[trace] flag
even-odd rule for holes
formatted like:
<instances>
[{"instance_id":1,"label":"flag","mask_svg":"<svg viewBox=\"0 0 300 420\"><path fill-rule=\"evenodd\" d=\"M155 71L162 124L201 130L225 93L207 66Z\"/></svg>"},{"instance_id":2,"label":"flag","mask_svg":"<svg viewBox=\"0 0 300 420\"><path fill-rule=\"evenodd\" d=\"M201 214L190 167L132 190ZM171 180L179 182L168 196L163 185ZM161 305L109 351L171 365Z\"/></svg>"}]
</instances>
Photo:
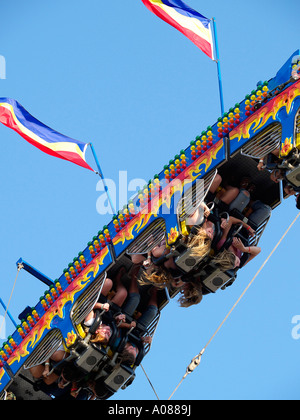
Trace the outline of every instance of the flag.
<instances>
[{"instance_id":1,"label":"flag","mask_svg":"<svg viewBox=\"0 0 300 420\"><path fill-rule=\"evenodd\" d=\"M181 32L188 38L207 55L214 61L213 44L213 39L211 23L211 19L208 19L196 11L192 9L180 0L142 0L146 7L160 18L174 27Z\"/></svg>"},{"instance_id":2,"label":"flag","mask_svg":"<svg viewBox=\"0 0 300 420\"><path fill-rule=\"evenodd\" d=\"M94 171L87 163L85 159L85 152L88 144L72 139L59 133L48 127L36 119L23 108L18 102L13 99L7 98L0 98L0 122L15 131L31 144L47 154L72 162L89 170Z\"/></svg>"}]
</instances>

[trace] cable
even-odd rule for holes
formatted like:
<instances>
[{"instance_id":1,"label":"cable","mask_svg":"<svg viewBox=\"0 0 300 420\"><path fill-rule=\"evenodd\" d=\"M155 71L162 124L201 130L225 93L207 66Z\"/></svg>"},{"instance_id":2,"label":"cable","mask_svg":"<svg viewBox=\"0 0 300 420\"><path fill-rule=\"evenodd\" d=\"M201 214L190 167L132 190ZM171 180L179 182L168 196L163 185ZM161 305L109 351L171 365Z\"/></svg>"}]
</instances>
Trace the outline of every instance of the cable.
<instances>
[{"instance_id":1,"label":"cable","mask_svg":"<svg viewBox=\"0 0 300 420\"><path fill-rule=\"evenodd\" d=\"M188 367L185 374L171 395L170 394L169 400L171 399L183 381L188 375L194 371L196 367L200 364L202 356L205 351L209 345L223 326L231 314L242 299L255 280L268 262L277 249L296 222L300 216L299 212L294 220L279 241L265 261L243 292L226 316L215 332L205 346L198 355L193 358L192 361Z\"/></svg>"},{"instance_id":2,"label":"cable","mask_svg":"<svg viewBox=\"0 0 300 420\"><path fill-rule=\"evenodd\" d=\"M156 393L155 389L150 380L147 374L146 373L146 372L142 364L140 364L141 367L147 379L155 394L158 400L160 400L157 393Z\"/></svg>"}]
</instances>

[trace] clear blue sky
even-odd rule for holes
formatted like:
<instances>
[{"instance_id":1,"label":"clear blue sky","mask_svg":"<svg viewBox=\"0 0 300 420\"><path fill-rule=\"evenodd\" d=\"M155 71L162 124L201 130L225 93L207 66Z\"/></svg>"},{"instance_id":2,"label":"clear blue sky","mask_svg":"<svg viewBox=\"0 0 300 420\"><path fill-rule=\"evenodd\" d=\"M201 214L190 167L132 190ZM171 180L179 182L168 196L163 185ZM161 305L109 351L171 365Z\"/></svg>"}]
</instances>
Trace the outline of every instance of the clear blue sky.
<instances>
[{"instance_id":1,"label":"clear blue sky","mask_svg":"<svg viewBox=\"0 0 300 420\"><path fill-rule=\"evenodd\" d=\"M94 144L105 176L117 182L120 169L128 171L128 180L143 178L147 181L206 127L215 123L220 114L216 65L181 34L149 12L140 0L106 2L95 0L51 1L17 0L13 2L0 2L0 54L6 59L6 80L0 80L0 97L15 98L33 115L44 123L68 136ZM300 399L300 341L292 338L292 318L300 314L299 299L298 247L299 221L283 243L207 350L198 369L183 382L173 399ZM97 214L96 203L100 193L95 189L99 178L91 172L64 161L43 154L6 127L0 125L1 153L0 287L2 300L8 301L16 272L15 262L22 257L53 279L58 278L64 269L111 217ZM216 18L218 31L225 106L226 111L255 88L258 81L270 79L299 46L299 2L271 0L244 2L236 0L206 2L197 0L187 0L190 6L206 16ZM234 286L223 292L207 296L199 306L189 309L181 309L174 300L165 308L150 353L142 363L160 398L167 399L180 381L191 359L201 350L297 214L294 199L289 199L276 210L261 242L263 252L255 261L242 270ZM34 306L47 288L25 272L20 273L10 309L15 319L26 305ZM113 399L156 399L141 369L131 387L115 395ZM13 328L8 321L5 335L12 333ZM92 156L88 151L87 160L95 168Z\"/></svg>"}]
</instances>

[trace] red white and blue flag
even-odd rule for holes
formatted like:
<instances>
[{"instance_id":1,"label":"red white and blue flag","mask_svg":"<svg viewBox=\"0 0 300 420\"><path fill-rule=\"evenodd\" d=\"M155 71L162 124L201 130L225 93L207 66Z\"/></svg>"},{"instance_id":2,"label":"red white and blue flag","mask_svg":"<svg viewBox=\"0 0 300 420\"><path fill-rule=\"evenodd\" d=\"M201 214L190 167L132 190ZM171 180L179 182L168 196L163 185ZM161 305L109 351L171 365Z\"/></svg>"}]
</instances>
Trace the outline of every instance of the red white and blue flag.
<instances>
[{"instance_id":1,"label":"red white and blue flag","mask_svg":"<svg viewBox=\"0 0 300 420\"><path fill-rule=\"evenodd\" d=\"M85 159L85 152L88 144L72 139L57 132L40 122L25 110L18 102L13 99L7 98L0 98L0 122L15 131L31 144L47 154L72 162L89 170L94 171L87 163Z\"/></svg>"},{"instance_id":2,"label":"red white and blue flag","mask_svg":"<svg viewBox=\"0 0 300 420\"><path fill-rule=\"evenodd\" d=\"M191 8L180 0L142 0L146 7L152 12L160 18L177 29L193 42L200 49L214 61L214 44L213 37L212 20L205 17Z\"/></svg>"}]
</instances>

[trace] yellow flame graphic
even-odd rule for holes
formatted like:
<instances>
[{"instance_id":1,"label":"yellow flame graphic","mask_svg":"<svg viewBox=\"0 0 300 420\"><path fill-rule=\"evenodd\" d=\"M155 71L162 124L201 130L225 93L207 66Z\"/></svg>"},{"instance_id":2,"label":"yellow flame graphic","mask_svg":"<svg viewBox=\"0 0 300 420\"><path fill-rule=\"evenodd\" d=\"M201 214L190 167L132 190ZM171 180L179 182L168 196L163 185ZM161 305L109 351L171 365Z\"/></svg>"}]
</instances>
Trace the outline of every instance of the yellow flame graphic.
<instances>
[{"instance_id":1,"label":"yellow flame graphic","mask_svg":"<svg viewBox=\"0 0 300 420\"><path fill-rule=\"evenodd\" d=\"M69 286L52 305L50 309L46 312L39 322L35 325L16 350L6 362L11 366L16 362L20 362L21 358L29 355L28 349L35 347L43 335L46 330L51 330L51 324L54 318L57 317L64 319L64 306L69 302L74 302L75 295L86 287L87 284L92 280L97 277L101 265L102 265L105 258L109 252L108 248L106 246L93 260L73 281Z\"/></svg>"},{"instance_id":2,"label":"yellow flame graphic","mask_svg":"<svg viewBox=\"0 0 300 420\"><path fill-rule=\"evenodd\" d=\"M250 139L250 132L251 128L254 133L262 128L271 117L276 122L276 117L278 113L282 108L286 109L287 114L291 113L292 106L295 99L300 96L300 82L298 82L292 86L286 91L285 91L266 104L265 106L256 112L237 127L231 131L230 136L230 140L234 140L237 139L239 143L243 139Z\"/></svg>"}]
</instances>

